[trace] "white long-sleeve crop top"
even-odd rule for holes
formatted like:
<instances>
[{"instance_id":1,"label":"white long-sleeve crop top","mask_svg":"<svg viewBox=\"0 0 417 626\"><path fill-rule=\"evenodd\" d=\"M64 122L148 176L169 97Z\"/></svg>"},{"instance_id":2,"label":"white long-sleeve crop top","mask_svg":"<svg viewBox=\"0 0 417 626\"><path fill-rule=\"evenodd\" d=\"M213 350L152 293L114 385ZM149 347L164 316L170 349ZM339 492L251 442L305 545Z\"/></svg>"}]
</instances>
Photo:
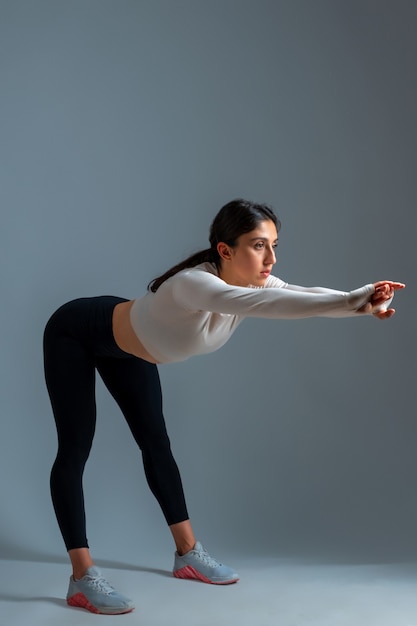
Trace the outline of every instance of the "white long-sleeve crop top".
<instances>
[{"instance_id":1,"label":"white long-sleeve crop top","mask_svg":"<svg viewBox=\"0 0 417 626\"><path fill-rule=\"evenodd\" d=\"M219 278L216 266L210 263L204 263L181 271L164 282L155 293L149 291L143 296L135 300L131 308L130 317L133 329L147 351L160 363L182 361L192 356L212 352L224 345L244 317L256 317L278 319L293 319L319 316L332 317L350 317L369 300L374 290L373 284L368 284L354 291L346 292L318 287L308 288L289 284L274 276L269 276L264 287L242 287L230 285Z\"/></svg>"}]
</instances>

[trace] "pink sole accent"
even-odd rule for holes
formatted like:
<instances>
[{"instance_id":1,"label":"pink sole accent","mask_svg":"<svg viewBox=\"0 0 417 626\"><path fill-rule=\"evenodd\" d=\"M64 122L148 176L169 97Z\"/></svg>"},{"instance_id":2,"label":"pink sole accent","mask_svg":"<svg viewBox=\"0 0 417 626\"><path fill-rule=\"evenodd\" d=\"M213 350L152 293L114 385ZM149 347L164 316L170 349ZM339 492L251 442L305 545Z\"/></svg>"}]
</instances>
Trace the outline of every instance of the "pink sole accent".
<instances>
[{"instance_id":1,"label":"pink sole accent","mask_svg":"<svg viewBox=\"0 0 417 626\"><path fill-rule=\"evenodd\" d=\"M210 584L220 585L224 585L236 583L240 579L234 579L226 581L216 582L209 579L192 567L187 565L187 566L173 572L174 577L181 579L196 580Z\"/></svg>"},{"instance_id":2,"label":"pink sole accent","mask_svg":"<svg viewBox=\"0 0 417 626\"><path fill-rule=\"evenodd\" d=\"M132 611L134 609L121 610L114 612L108 613L101 611L92 605L85 596L85 595L81 593L77 593L69 598L67 598L67 604L71 606L85 609L95 614L122 614L127 613Z\"/></svg>"}]
</instances>

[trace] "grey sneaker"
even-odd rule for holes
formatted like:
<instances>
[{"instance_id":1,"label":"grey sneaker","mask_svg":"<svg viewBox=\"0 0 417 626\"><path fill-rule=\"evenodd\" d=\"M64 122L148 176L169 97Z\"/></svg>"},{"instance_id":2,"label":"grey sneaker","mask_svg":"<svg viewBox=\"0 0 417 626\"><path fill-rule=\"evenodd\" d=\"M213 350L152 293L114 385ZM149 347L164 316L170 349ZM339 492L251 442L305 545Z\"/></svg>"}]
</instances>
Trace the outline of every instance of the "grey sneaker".
<instances>
[{"instance_id":1,"label":"grey sneaker","mask_svg":"<svg viewBox=\"0 0 417 626\"><path fill-rule=\"evenodd\" d=\"M96 567L90 567L82 579L78 580L74 580L73 576L70 577L69 587L67 595L67 602L70 606L83 608L93 613L100 614L122 614L132 611L134 608L133 602L125 596L116 592L114 588L107 582Z\"/></svg>"},{"instance_id":2,"label":"grey sneaker","mask_svg":"<svg viewBox=\"0 0 417 626\"><path fill-rule=\"evenodd\" d=\"M203 547L200 542L197 542L192 550L181 557L176 551L173 573L175 577L183 579L193 579L212 584L217 584L219 585L236 583L239 579L239 575L229 567L220 563L210 556Z\"/></svg>"}]
</instances>

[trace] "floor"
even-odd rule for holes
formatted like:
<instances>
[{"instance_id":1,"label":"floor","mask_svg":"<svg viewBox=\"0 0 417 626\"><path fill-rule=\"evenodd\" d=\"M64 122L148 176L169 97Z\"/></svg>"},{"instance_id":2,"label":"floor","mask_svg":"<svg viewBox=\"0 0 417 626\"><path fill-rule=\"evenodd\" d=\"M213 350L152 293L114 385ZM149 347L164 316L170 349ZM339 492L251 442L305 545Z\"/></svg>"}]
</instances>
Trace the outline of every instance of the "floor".
<instances>
[{"instance_id":1,"label":"floor","mask_svg":"<svg viewBox=\"0 0 417 626\"><path fill-rule=\"evenodd\" d=\"M242 577L238 584L221 587L195 582L178 580L172 577L166 562L144 563L140 566L108 562L97 563L113 585L135 600L137 607L134 612L120 616L97 616L83 610L68 607L64 601L69 567L63 562L48 562L0 561L1 590L0 597L0 623L9 626L79 626L98 623L102 619L106 626L118 624L152 626L388 626L417 626L417 564L380 564L376 565L303 563L280 559L235 559L233 565Z\"/></svg>"}]
</instances>

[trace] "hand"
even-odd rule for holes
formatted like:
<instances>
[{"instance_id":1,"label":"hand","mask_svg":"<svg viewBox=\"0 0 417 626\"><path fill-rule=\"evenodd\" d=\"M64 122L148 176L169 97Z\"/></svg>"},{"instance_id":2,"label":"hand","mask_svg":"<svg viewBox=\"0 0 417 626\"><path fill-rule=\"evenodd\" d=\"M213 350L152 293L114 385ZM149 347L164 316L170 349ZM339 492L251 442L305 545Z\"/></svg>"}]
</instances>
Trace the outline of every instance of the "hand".
<instances>
[{"instance_id":1,"label":"hand","mask_svg":"<svg viewBox=\"0 0 417 626\"><path fill-rule=\"evenodd\" d=\"M369 301L365 306L367 308L366 312L369 312L379 319L388 319L395 314L395 308L387 308L392 300L395 291L405 288L405 284L392 281L379 281L374 283L375 291L372 295ZM384 307L384 303L388 304Z\"/></svg>"}]
</instances>

